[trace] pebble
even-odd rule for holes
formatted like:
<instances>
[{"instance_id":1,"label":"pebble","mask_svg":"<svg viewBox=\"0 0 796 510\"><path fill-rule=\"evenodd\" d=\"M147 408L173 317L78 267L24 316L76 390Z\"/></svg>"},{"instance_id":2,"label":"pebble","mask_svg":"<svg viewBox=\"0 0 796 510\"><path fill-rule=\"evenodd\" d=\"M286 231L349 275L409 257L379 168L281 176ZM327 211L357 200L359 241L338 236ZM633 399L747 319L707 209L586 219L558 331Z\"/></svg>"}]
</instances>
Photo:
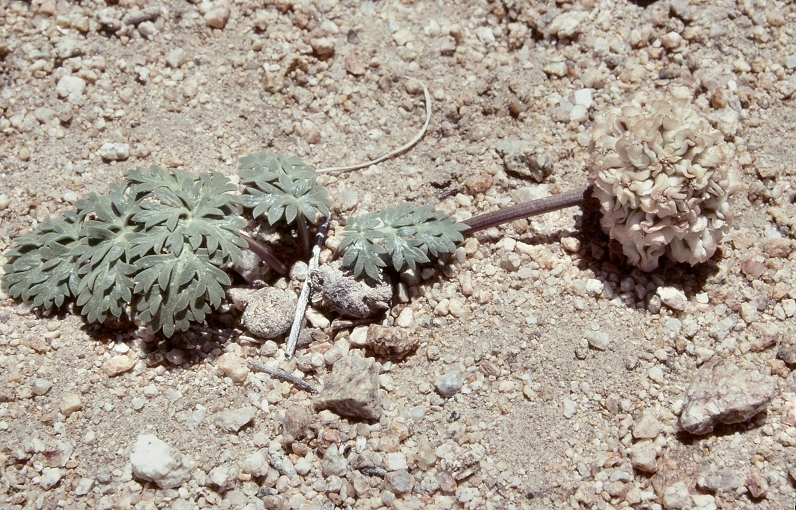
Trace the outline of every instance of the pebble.
<instances>
[{"instance_id":1,"label":"pebble","mask_svg":"<svg viewBox=\"0 0 796 510\"><path fill-rule=\"evenodd\" d=\"M562 247L567 251L571 253L575 253L579 251L581 244L579 239L572 237L561 237L561 243Z\"/></svg>"},{"instance_id":2,"label":"pebble","mask_svg":"<svg viewBox=\"0 0 796 510\"><path fill-rule=\"evenodd\" d=\"M218 29L223 29L228 21L230 14L230 7L224 2L222 4L212 8L204 15L204 20L208 27Z\"/></svg>"},{"instance_id":3,"label":"pebble","mask_svg":"<svg viewBox=\"0 0 796 510\"><path fill-rule=\"evenodd\" d=\"M353 355L349 355L342 358L335 363L322 391L315 399L313 404L316 410L328 409L342 416L375 420L380 418L382 410L382 400L379 390L379 376L380 366L371 358L366 358Z\"/></svg>"},{"instance_id":4,"label":"pebble","mask_svg":"<svg viewBox=\"0 0 796 510\"><path fill-rule=\"evenodd\" d=\"M167 64L171 67L175 69L179 68L189 60L187 52L182 48L176 48L171 50L166 54L165 59Z\"/></svg>"},{"instance_id":5,"label":"pebble","mask_svg":"<svg viewBox=\"0 0 796 510\"><path fill-rule=\"evenodd\" d=\"M408 466L406 458L404 454L400 452L392 452L386 454L384 461L384 468L389 471L393 471L404 470L408 469Z\"/></svg>"},{"instance_id":6,"label":"pebble","mask_svg":"<svg viewBox=\"0 0 796 510\"><path fill-rule=\"evenodd\" d=\"M238 472L237 468L233 467L228 464L222 464L215 467L208 473L208 478L211 486L212 486L219 492L224 492L234 487Z\"/></svg>"},{"instance_id":7,"label":"pebble","mask_svg":"<svg viewBox=\"0 0 796 510\"><path fill-rule=\"evenodd\" d=\"M610 338L606 333L597 331L586 331L584 335L590 346L598 350L602 351L607 349L610 343Z\"/></svg>"},{"instance_id":8,"label":"pebble","mask_svg":"<svg viewBox=\"0 0 796 510\"><path fill-rule=\"evenodd\" d=\"M732 491L741 486L740 474L733 468L726 467L718 470L710 472L704 475L700 475L697 480L696 485L699 489L711 492L721 491L725 493Z\"/></svg>"},{"instance_id":9,"label":"pebble","mask_svg":"<svg viewBox=\"0 0 796 510\"><path fill-rule=\"evenodd\" d=\"M86 495L90 492L93 487L95 482L93 478L84 477L79 479L76 486L74 490L74 494L78 496Z\"/></svg>"},{"instance_id":10,"label":"pebble","mask_svg":"<svg viewBox=\"0 0 796 510\"><path fill-rule=\"evenodd\" d=\"M86 86L86 81L77 76L65 75L60 78L56 87L56 92L59 97L67 99L70 103L77 103L82 99Z\"/></svg>"},{"instance_id":11,"label":"pebble","mask_svg":"<svg viewBox=\"0 0 796 510\"><path fill-rule=\"evenodd\" d=\"M556 36L561 39L566 38L571 38L579 34L581 29L580 27L581 23L586 17L586 13L581 11L577 11L575 12L569 12L558 15L547 28L546 32L552 36Z\"/></svg>"},{"instance_id":12,"label":"pebble","mask_svg":"<svg viewBox=\"0 0 796 510\"><path fill-rule=\"evenodd\" d=\"M400 313L396 320L395 324L400 327L404 328L408 328L412 326L414 322L414 310L410 307L405 307Z\"/></svg>"},{"instance_id":13,"label":"pebble","mask_svg":"<svg viewBox=\"0 0 796 510\"><path fill-rule=\"evenodd\" d=\"M321 468L322 472L325 477L335 476L344 477L348 469L348 460L340 454L337 445L333 443L326 450L321 462Z\"/></svg>"},{"instance_id":14,"label":"pebble","mask_svg":"<svg viewBox=\"0 0 796 510\"><path fill-rule=\"evenodd\" d=\"M674 310L681 311L685 310L687 303L687 297L683 291L672 287L658 287L656 292L663 304Z\"/></svg>"},{"instance_id":15,"label":"pebble","mask_svg":"<svg viewBox=\"0 0 796 510\"><path fill-rule=\"evenodd\" d=\"M502 159L507 171L526 177L532 177L536 182L541 182L553 171L554 160L552 156L542 147L527 141L521 140L504 140L499 142L494 146L497 153Z\"/></svg>"},{"instance_id":16,"label":"pebble","mask_svg":"<svg viewBox=\"0 0 796 510\"><path fill-rule=\"evenodd\" d=\"M416 350L420 342L419 335L411 334L403 330L392 327L387 327L376 324L371 324L367 330L367 344L377 355L388 358L401 359L405 357Z\"/></svg>"},{"instance_id":17,"label":"pebble","mask_svg":"<svg viewBox=\"0 0 796 510\"><path fill-rule=\"evenodd\" d=\"M263 339L271 339L286 333L291 326L296 303L286 291L273 287L264 287L253 294L247 304L241 319L243 325L251 334Z\"/></svg>"},{"instance_id":18,"label":"pebble","mask_svg":"<svg viewBox=\"0 0 796 510\"><path fill-rule=\"evenodd\" d=\"M220 370L236 384L244 383L250 371L250 370L244 359L233 353L224 353L218 359L218 366Z\"/></svg>"},{"instance_id":19,"label":"pebble","mask_svg":"<svg viewBox=\"0 0 796 510\"><path fill-rule=\"evenodd\" d=\"M99 154L102 159L109 161L124 161L128 159L130 154L129 149L129 144L125 143L117 143L107 142L102 145L99 150Z\"/></svg>"},{"instance_id":20,"label":"pebble","mask_svg":"<svg viewBox=\"0 0 796 510\"><path fill-rule=\"evenodd\" d=\"M81 398L79 394L70 392L65 394L61 399L59 406L61 413L68 417L73 413L82 409L82 402Z\"/></svg>"},{"instance_id":21,"label":"pebble","mask_svg":"<svg viewBox=\"0 0 796 510\"><path fill-rule=\"evenodd\" d=\"M451 397L457 394L462 388L464 381L462 373L459 371L451 371L439 377L435 382L435 386L442 397Z\"/></svg>"},{"instance_id":22,"label":"pebble","mask_svg":"<svg viewBox=\"0 0 796 510\"><path fill-rule=\"evenodd\" d=\"M53 385L51 381L44 379L40 378L36 378L31 381L31 388L34 394L38 396L44 395L50 390Z\"/></svg>"},{"instance_id":23,"label":"pebble","mask_svg":"<svg viewBox=\"0 0 796 510\"><path fill-rule=\"evenodd\" d=\"M591 296L597 296L602 294L604 287L604 283L597 279L591 278L586 281L585 288L586 292Z\"/></svg>"},{"instance_id":24,"label":"pebble","mask_svg":"<svg viewBox=\"0 0 796 510\"><path fill-rule=\"evenodd\" d=\"M257 411L255 407L251 406L245 406L241 408L225 410L215 413L212 417L213 423L222 430L229 433L236 433L244 426L253 420Z\"/></svg>"},{"instance_id":25,"label":"pebble","mask_svg":"<svg viewBox=\"0 0 796 510\"><path fill-rule=\"evenodd\" d=\"M48 490L55 486L61 479L65 474L64 470L57 468L52 468L46 467L43 468L39 483L39 484L43 489Z\"/></svg>"},{"instance_id":26,"label":"pebble","mask_svg":"<svg viewBox=\"0 0 796 510\"><path fill-rule=\"evenodd\" d=\"M116 355L118 356L113 356L104 362L102 368L109 377L114 377L130 370L135 366L135 359L125 355Z\"/></svg>"},{"instance_id":27,"label":"pebble","mask_svg":"<svg viewBox=\"0 0 796 510\"><path fill-rule=\"evenodd\" d=\"M691 497L694 504L693 510L716 510L717 508L714 496L706 494L695 494Z\"/></svg>"},{"instance_id":28,"label":"pebble","mask_svg":"<svg viewBox=\"0 0 796 510\"><path fill-rule=\"evenodd\" d=\"M651 441L647 440L634 444L631 448L631 463L634 468L645 473L653 473L657 472L656 453L656 445Z\"/></svg>"},{"instance_id":29,"label":"pebble","mask_svg":"<svg viewBox=\"0 0 796 510\"><path fill-rule=\"evenodd\" d=\"M577 410L577 404L574 400L567 398L563 398L563 414L565 418L572 418Z\"/></svg>"},{"instance_id":30,"label":"pebble","mask_svg":"<svg viewBox=\"0 0 796 510\"><path fill-rule=\"evenodd\" d=\"M766 408L776 389L776 384L770 376L741 368L728 360L716 358L704 365L695 375L694 380L687 390L680 421L681 427L694 435L703 435L712 431L716 424L721 423L732 424L745 422Z\"/></svg>"},{"instance_id":31,"label":"pebble","mask_svg":"<svg viewBox=\"0 0 796 510\"><path fill-rule=\"evenodd\" d=\"M258 477L265 476L268 472L270 459L267 450L262 448L254 452L253 452L246 457L241 464L241 472L250 474L254 477Z\"/></svg>"},{"instance_id":32,"label":"pebble","mask_svg":"<svg viewBox=\"0 0 796 510\"><path fill-rule=\"evenodd\" d=\"M751 496L756 499L764 498L769 488L767 479L758 470L753 470L748 477L746 481L746 486Z\"/></svg>"},{"instance_id":33,"label":"pebble","mask_svg":"<svg viewBox=\"0 0 796 510\"><path fill-rule=\"evenodd\" d=\"M662 368L658 366L656 366L649 369L648 373L648 377L654 382L658 384L664 384L665 380Z\"/></svg>"},{"instance_id":34,"label":"pebble","mask_svg":"<svg viewBox=\"0 0 796 510\"><path fill-rule=\"evenodd\" d=\"M151 434L141 434L137 439L130 454L130 460L133 474L140 479L153 482L163 489L176 488L190 479L193 463L190 458L183 456L180 452Z\"/></svg>"},{"instance_id":35,"label":"pebble","mask_svg":"<svg viewBox=\"0 0 796 510\"><path fill-rule=\"evenodd\" d=\"M685 483L681 481L668 486L664 489L662 501L663 507L667 510L681 510L688 509L691 505L691 501L688 489Z\"/></svg>"},{"instance_id":36,"label":"pebble","mask_svg":"<svg viewBox=\"0 0 796 510\"><path fill-rule=\"evenodd\" d=\"M380 277L378 281L366 277L356 279L351 271L342 268L342 261L338 260L328 264L324 264L316 271L312 273L311 280L314 298L320 293L321 303L323 307L346 317L364 319L380 314L389 308L393 295L393 290L390 278L384 271L380 271Z\"/></svg>"},{"instance_id":37,"label":"pebble","mask_svg":"<svg viewBox=\"0 0 796 510\"><path fill-rule=\"evenodd\" d=\"M648 411L645 411L635 424L632 430L633 437L637 439L653 439L658 436L662 429L662 425L652 413Z\"/></svg>"}]
</instances>

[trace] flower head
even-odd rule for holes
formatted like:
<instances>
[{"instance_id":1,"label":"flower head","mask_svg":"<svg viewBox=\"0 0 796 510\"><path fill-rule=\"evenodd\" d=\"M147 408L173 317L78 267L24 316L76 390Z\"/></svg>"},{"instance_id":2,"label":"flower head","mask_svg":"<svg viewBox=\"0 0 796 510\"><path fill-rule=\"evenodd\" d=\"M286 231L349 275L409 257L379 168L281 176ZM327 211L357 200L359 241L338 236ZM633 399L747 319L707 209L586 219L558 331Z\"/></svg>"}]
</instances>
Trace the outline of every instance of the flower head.
<instances>
[{"instance_id":1,"label":"flower head","mask_svg":"<svg viewBox=\"0 0 796 510\"><path fill-rule=\"evenodd\" d=\"M733 217L727 200L737 189L733 150L723 139L723 135L690 106L688 99L635 96L628 106L610 113L594 127L590 149L590 181L594 186L593 194L601 203L601 226L610 237L622 244L624 254L642 270L651 271L658 267L658 258L664 255L676 261L694 264L705 261L713 255L721 238L728 230Z\"/></svg>"}]
</instances>

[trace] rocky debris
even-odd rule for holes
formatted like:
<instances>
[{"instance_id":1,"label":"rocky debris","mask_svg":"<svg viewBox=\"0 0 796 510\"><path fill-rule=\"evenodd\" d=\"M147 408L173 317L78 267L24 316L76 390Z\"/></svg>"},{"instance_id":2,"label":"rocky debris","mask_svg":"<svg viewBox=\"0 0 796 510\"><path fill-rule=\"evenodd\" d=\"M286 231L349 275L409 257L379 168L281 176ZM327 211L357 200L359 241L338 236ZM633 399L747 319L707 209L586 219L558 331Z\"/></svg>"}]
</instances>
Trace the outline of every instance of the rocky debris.
<instances>
[{"instance_id":1,"label":"rocky debris","mask_svg":"<svg viewBox=\"0 0 796 510\"><path fill-rule=\"evenodd\" d=\"M414 486L414 479L405 468L394 472L387 473L385 477L385 482L392 492L399 494L405 494L410 492Z\"/></svg>"},{"instance_id":2,"label":"rocky debris","mask_svg":"<svg viewBox=\"0 0 796 510\"><path fill-rule=\"evenodd\" d=\"M175 69L179 68L189 60L189 57L186 51L182 48L177 47L171 50L166 54L165 59L167 64L171 67Z\"/></svg>"},{"instance_id":3,"label":"rocky debris","mask_svg":"<svg viewBox=\"0 0 796 510\"><path fill-rule=\"evenodd\" d=\"M61 469L57 468L51 468L47 467L43 468L39 484L44 490L48 490L57 485L64 475L65 471Z\"/></svg>"},{"instance_id":4,"label":"rocky debris","mask_svg":"<svg viewBox=\"0 0 796 510\"><path fill-rule=\"evenodd\" d=\"M216 29L223 29L227 23L230 16L230 6L225 2L221 2L207 11L204 16L204 20L208 27Z\"/></svg>"},{"instance_id":5,"label":"rocky debris","mask_svg":"<svg viewBox=\"0 0 796 510\"><path fill-rule=\"evenodd\" d=\"M344 476L348 469L348 462L346 458L340 454L337 445L333 443L325 450L321 464L322 474L327 477L332 476L336 476L340 477Z\"/></svg>"},{"instance_id":6,"label":"rocky debris","mask_svg":"<svg viewBox=\"0 0 796 510\"><path fill-rule=\"evenodd\" d=\"M77 103L82 99L86 86L85 80L77 76L69 75L64 75L59 80L55 90L58 96L62 98L66 98L70 103Z\"/></svg>"},{"instance_id":7,"label":"rocky debris","mask_svg":"<svg viewBox=\"0 0 796 510\"><path fill-rule=\"evenodd\" d=\"M645 411L637 421L632 430L633 437L637 439L655 439L661 431L663 426L654 415L649 411Z\"/></svg>"},{"instance_id":8,"label":"rocky debris","mask_svg":"<svg viewBox=\"0 0 796 510\"><path fill-rule=\"evenodd\" d=\"M99 154L101 158L107 161L124 161L128 159L130 154L129 148L129 144L125 143L121 143L107 142L102 145L99 150Z\"/></svg>"},{"instance_id":9,"label":"rocky debris","mask_svg":"<svg viewBox=\"0 0 796 510\"><path fill-rule=\"evenodd\" d=\"M379 377L380 365L375 362L373 358L366 358L354 355L349 355L342 358L334 364L332 371L322 391L314 400L314 406L316 410L328 409L341 416L377 420L381 416L382 408L382 402L379 390Z\"/></svg>"},{"instance_id":10,"label":"rocky debris","mask_svg":"<svg viewBox=\"0 0 796 510\"><path fill-rule=\"evenodd\" d=\"M211 469L208 474L208 478L211 486L219 492L224 492L234 487L238 474L238 469L230 464L225 463Z\"/></svg>"},{"instance_id":11,"label":"rocky debris","mask_svg":"<svg viewBox=\"0 0 796 510\"><path fill-rule=\"evenodd\" d=\"M271 339L286 333L291 326L296 303L287 292L274 287L265 287L260 289L249 299L241 319L244 326L251 334L263 339Z\"/></svg>"},{"instance_id":12,"label":"rocky debris","mask_svg":"<svg viewBox=\"0 0 796 510\"><path fill-rule=\"evenodd\" d=\"M37 378L31 381L31 387L33 394L38 396L45 395L51 388L53 384L52 382L46 379L41 378Z\"/></svg>"},{"instance_id":13,"label":"rocky debris","mask_svg":"<svg viewBox=\"0 0 796 510\"><path fill-rule=\"evenodd\" d=\"M606 333L599 331L584 331L584 336L588 342L589 346L597 350L603 351L607 349L610 344L610 337Z\"/></svg>"},{"instance_id":14,"label":"rocky debris","mask_svg":"<svg viewBox=\"0 0 796 510\"><path fill-rule=\"evenodd\" d=\"M268 472L270 458L266 449L261 448L246 457L241 464L241 472L250 474L254 477L258 477L265 476Z\"/></svg>"},{"instance_id":15,"label":"rocky debris","mask_svg":"<svg viewBox=\"0 0 796 510\"><path fill-rule=\"evenodd\" d=\"M668 486L664 489L662 502L665 509L670 510L679 510L691 508L691 500L687 486L684 482L677 482Z\"/></svg>"},{"instance_id":16,"label":"rocky debris","mask_svg":"<svg viewBox=\"0 0 796 510\"><path fill-rule=\"evenodd\" d=\"M687 391L680 419L680 423L683 429L693 434L700 435L710 433L718 423L732 424L745 422L763 410L774 395L776 385L773 379L758 372L745 369L726 359L714 358L699 370Z\"/></svg>"},{"instance_id":17,"label":"rocky debris","mask_svg":"<svg viewBox=\"0 0 796 510\"><path fill-rule=\"evenodd\" d=\"M114 377L130 370L135 366L135 360L129 356L125 355L117 355L110 358L103 363L103 369L109 377Z\"/></svg>"},{"instance_id":18,"label":"rocky debris","mask_svg":"<svg viewBox=\"0 0 796 510\"><path fill-rule=\"evenodd\" d=\"M633 467L638 470L645 473L654 473L658 470L656 459L657 455L655 443L649 440L645 440L635 444L631 448L630 460Z\"/></svg>"},{"instance_id":19,"label":"rocky debris","mask_svg":"<svg viewBox=\"0 0 796 510\"><path fill-rule=\"evenodd\" d=\"M130 454L130 461L134 475L142 480L154 482L162 489L176 488L190 479L193 463L191 459L183 455L177 450L159 439L155 435L147 434L142 434L138 438Z\"/></svg>"},{"instance_id":20,"label":"rocky debris","mask_svg":"<svg viewBox=\"0 0 796 510\"><path fill-rule=\"evenodd\" d=\"M435 382L435 386L440 394L445 397L451 397L457 394L462 388L464 381L462 373L457 370L448 372L439 377Z\"/></svg>"},{"instance_id":21,"label":"rocky debris","mask_svg":"<svg viewBox=\"0 0 796 510\"><path fill-rule=\"evenodd\" d=\"M363 319L373 317L390 308L393 292L390 277L381 271L381 278L377 281L363 274L360 278L355 278L352 272L342 267L342 261L338 260L328 264L321 265L311 276L311 280L313 288L313 303L346 317Z\"/></svg>"},{"instance_id":22,"label":"rocky debris","mask_svg":"<svg viewBox=\"0 0 796 510\"><path fill-rule=\"evenodd\" d=\"M739 473L733 468L726 467L717 470L711 469L708 473L700 474L695 485L701 490L711 492L720 492L727 493L733 491L741 485L741 479Z\"/></svg>"},{"instance_id":23,"label":"rocky debris","mask_svg":"<svg viewBox=\"0 0 796 510\"><path fill-rule=\"evenodd\" d=\"M250 370L244 359L233 353L225 353L220 356L218 360L218 366L220 370L236 384L240 384L244 382L248 376Z\"/></svg>"},{"instance_id":24,"label":"rocky debris","mask_svg":"<svg viewBox=\"0 0 796 510\"><path fill-rule=\"evenodd\" d=\"M402 359L411 353L415 351L419 344L419 336L407 332L399 328L371 324L367 330L367 345L379 356L398 360Z\"/></svg>"},{"instance_id":25,"label":"rocky debris","mask_svg":"<svg viewBox=\"0 0 796 510\"><path fill-rule=\"evenodd\" d=\"M548 152L532 143L524 140L505 140L495 144L495 149L503 161L507 171L515 173L521 176L533 178L536 182L541 182L553 171L554 159Z\"/></svg>"},{"instance_id":26,"label":"rocky debris","mask_svg":"<svg viewBox=\"0 0 796 510\"><path fill-rule=\"evenodd\" d=\"M65 394L61 399L59 406L61 413L68 417L73 413L82 409L82 400L79 394L70 392Z\"/></svg>"},{"instance_id":27,"label":"rocky debris","mask_svg":"<svg viewBox=\"0 0 796 510\"><path fill-rule=\"evenodd\" d=\"M212 420L215 425L222 430L229 433L236 433L244 426L251 422L255 417L257 410L252 406L245 406L245 407L220 411L212 415Z\"/></svg>"}]
</instances>

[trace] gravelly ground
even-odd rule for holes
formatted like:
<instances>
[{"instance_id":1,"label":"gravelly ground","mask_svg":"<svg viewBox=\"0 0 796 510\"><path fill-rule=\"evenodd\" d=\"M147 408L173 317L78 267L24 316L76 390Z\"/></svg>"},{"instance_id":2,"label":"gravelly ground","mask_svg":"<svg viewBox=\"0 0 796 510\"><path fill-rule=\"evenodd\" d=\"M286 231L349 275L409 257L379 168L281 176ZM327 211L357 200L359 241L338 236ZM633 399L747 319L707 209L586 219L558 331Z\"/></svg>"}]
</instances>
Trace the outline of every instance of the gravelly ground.
<instances>
[{"instance_id":1,"label":"gravelly ground","mask_svg":"<svg viewBox=\"0 0 796 510\"><path fill-rule=\"evenodd\" d=\"M400 362L382 360L383 413L378 422L359 423L325 412L312 416L309 436L283 450L284 415L311 408L311 395L253 372L238 384L217 363L222 352L277 363L282 354L277 345L229 342L195 332L154 343L130 328L119 331L91 328L70 311L46 316L0 295L0 505L4 508L375 508L392 505L398 508L790 508L796 499L790 468L796 461L796 388L786 352L796 335L795 154L796 10L791 2L755 1L562 2L290 1L207 3L124 1L114 2L0 2L0 251L11 247L15 237L138 166L154 164L235 174L237 157L264 149L301 157L319 169L376 158L410 139L423 123L422 90L403 76L420 78L431 89L433 113L428 133L411 152L363 171L323 179L334 199L345 197L346 214L369 211L405 200L433 204L464 217L537 194L585 185L589 125L598 116L636 93L688 87L697 109L714 123L738 152L743 188L735 200L736 223L714 260L697 268L669 264L649 275L628 267L600 232L594 211L567 210L480 234L453 271L436 271L415 287L407 333L421 341L417 353ZM679 430L678 414L699 366L714 357L773 378L777 387L764 412L744 424L719 426L714 433L695 437ZM163 489L132 476L130 453L140 433L150 432L196 462L190 479L177 488ZM503 140L524 140L546 152L555 164L543 184L507 172L494 145ZM349 467L333 474L320 463L331 444L379 455L378 467L401 476L368 475ZM279 365L322 381L331 368L311 359L331 346L331 340ZM236 433L224 432L210 416L252 404L258 409L252 423ZM296 469L280 473L274 463L253 474L248 457L262 448L283 453ZM438 376L459 370L465 384L453 398L442 398L434 388ZM657 288L681 289L688 299L683 311L660 304ZM652 430L653 468L632 459L650 445L636 429ZM586 333L607 333L608 349L589 348ZM493 180L486 193L470 193L466 179ZM474 462L471 473L456 481L454 463ZM585 117L576 98L591 90ZM128 370L113 375L121 354ZM336 338L338 346L349 346L346 332Z\"/></svg>"}]
</instances>

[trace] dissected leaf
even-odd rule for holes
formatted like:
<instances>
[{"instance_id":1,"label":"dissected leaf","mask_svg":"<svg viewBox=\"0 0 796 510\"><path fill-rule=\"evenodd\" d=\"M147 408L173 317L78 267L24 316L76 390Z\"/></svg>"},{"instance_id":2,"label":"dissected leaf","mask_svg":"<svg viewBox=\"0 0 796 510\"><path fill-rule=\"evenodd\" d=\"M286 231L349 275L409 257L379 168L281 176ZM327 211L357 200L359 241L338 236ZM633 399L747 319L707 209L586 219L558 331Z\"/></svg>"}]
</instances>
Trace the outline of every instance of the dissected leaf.
<instances>
[{"instance_id":1,"label":"dissected leaf","mask_svg":"<svg viewBox=\"0 0 796 510\"><path fill-rule=\"evenodd\" d=\"M435 257L455 251L457 243L463 242L462 231L468 227L430 206L417 206L407 202L394 207L384 209L376 213L369 213L348 219L338 250L344 251L343 262L345 266L352 267L355 277L364 273L376 279L380 267L387 266L381 256L389 256L393 267L399 271L406 266L415 269L417 264L430 262L429 254Z\"/></svg>"}]
</instances>

